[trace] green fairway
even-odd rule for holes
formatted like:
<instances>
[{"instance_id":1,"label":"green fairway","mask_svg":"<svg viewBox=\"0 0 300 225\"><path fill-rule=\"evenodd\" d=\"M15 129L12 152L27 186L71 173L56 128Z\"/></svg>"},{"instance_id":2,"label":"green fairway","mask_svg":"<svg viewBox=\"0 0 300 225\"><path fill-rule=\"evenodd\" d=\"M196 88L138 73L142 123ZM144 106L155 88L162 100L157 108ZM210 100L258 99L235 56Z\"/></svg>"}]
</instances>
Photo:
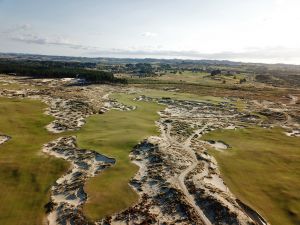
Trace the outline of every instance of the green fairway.
<instances>
[{"instance_id":1,"label":"green fairway","mask_svg":"<svg viewBox=\"0 0 300 225\"><path fill-rule=\"evenodd\" d=\"M222 152L213 150L209 150L216 158L220 166L222 174L228 186L236 196L259 212L273 225L285 225L300 224L300 197L299 193L300 187L300 139L295 137L289 137L283 134L283 130L279 128L268 129L258 128L249 128L238 130L214 131L203 136L203 140L221 140L233 147Z\"/></svg>"},{"instance_id":2,"label":"green fairway","mask_svg":"<svg viewBox=\"0 0 300 225\"><path fill-rule=\"evenodd\" d=\"M52 184L67 168L67 164L60 160L44 155L41 151L42 145L58 137L57 135L49 134L44 127L51 122L52 118L43 114L45 105L39 101L27 100L20 100L0 98L0 133L8 135L12 137L8 142L0 146L0 225L40 225L45 217L44 206L49 200L48 192Z\"/></svg>"},{"instance_id":3,"label":"green fairway","mask_svg":"<svg viewBox=\"0 0 300 225\"><path fill-rule=\"evenodd\" d=\"M154 122L160 118L157 112L164 107L155 103L137 102L133 101L134 95L114 95L119 101L128 105L136 105L137 109L133 111L124 112L113 110L101 115L96 115L88 118L87 123L78 134L78 143L81 148L86 148L95 150L101 153L116 159L116 165L106 170L101 174L89 180L85 189L90 198L84 208L84 212L90 219L95 220L119 211L125 209L135 203L138 199L137 195L128 184L130 180L139 168L130 162L129 154L133 147L145 138L158 134L158 130Z\"/></svg>"}]
</instances>

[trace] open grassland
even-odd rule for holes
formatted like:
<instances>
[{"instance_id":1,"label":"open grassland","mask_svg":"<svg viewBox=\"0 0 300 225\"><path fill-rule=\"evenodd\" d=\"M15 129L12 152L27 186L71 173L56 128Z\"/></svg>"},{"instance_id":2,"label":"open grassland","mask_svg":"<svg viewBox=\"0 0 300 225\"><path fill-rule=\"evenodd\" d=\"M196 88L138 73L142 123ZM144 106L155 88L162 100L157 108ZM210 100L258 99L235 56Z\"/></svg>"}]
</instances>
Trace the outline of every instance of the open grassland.
<instances>
[{"instance_id":1,"label":"open grassland","mask_svg":"<svg viewBox=\"0 0 300 225\"><path fill-rule=\"evenodd\" d=\"M185 71L181 73L172 74L174 73L168 73L164 75L158 77L148 78L150 80L162 81L171 82L178 82L183 83L181 82L190 83L202 83L211 84L215 82L208 78L209 74L210 75L209 73L199 72L194 73L189 71Z\"/></svg>"},{"instance_id":2,"label":"open grassland","mask_svg":"<svg viewBox=\"0 0 300 225\"><path fill-rule=\"evenodd\" d=\"M269 85L253 81L254 75L243 73L232 76L220 75L216 76L217 80L212 78L209 73L199 72L194 73L189 71L185 71L180 74L166 74L161 76L140 78L132 77L127 77L128 81L131 86L155 90L161 90L161 91L174 89L179 95L207 96L226 97L243 98L259 100L267 100L276 102L278 101L285 102L289 100L285 97L291 94L297 95L300 91L296 89L276 88ZM239 81L244 78L248 81L240 85ZM226 83L223 83L224 79Z\"/></svg>"},{"instance_id":3,"label":"open grassland","mask_svg":"<svg viewBox=\"0 0 300 225\"><path fill-rule=\"evenodd\" d=\"M143 95L145 95L149 97L156 98L170 98L178 100L183 100L198 101L214 103L218 103L223 101L227 101L224 98L211 96L206 96L202 95L202 96L194 94L186 93L179 93L175 91L169 91L150 89L144 89L138 94Z\"/></svg>"},{"instance_id":4,"label":"open grassland","mask_svg":"<svg viewBox=\"0 0 300 225\"><path fill-rule=\"evenodd\" d=\"M28 100L20 100L0 98L0 133L8 135L13 138L0 146L0 225L40 225L45 217L44 206L49 200L48 192L53 182L67 169L67 164L60 160L45 155L40 151L43 144L55 139L58 135L49 134L44 127L51 122L52 118L43 114L45 105L38 101Z\"/></svg>"},{"instance_id":5,"label":"open grassland","mask_svg":"<svg viewBox=\"0 0 300 225\"><path fill-rule=\"evenodd\" d=\"M237 74L233 76L220 75L214 76L215 77L210 76L210 73L204 72L200 72L182 71L184 72L173 74L175 73L169 73L159 76L139 78L125 76L128 80L128 82L133 84L138 83L142 83L165 84L198 84L208 86L213 86L217 85L224 86L230 86L234 85L239 84L240 79L247 78L248 80L248 76L245 74Z\"/></svg>"},{"instance_id":6,"label":"open grassland","mask_svg":"<svg viewBox=\"0 0 300 225\"><path fill-rule=\"evenodd\" d=\"M16 90L27 89L31 88L31 89L35 88L35 87L27 85L23 85L15 83L11 83L3 82L0 81L0 89Z\"/></svg>"},{"instance_id":7,"label":"open grassland","mask_svg":"<svg viewBox=\"0 0 300 225\"><path fill-rule=\"evenodd\" d=\"M221 140L233 147L222 152L213 150L209 152L215 156L220 166L221 172L227 184L234 194L244 202L260 212L272 225L279 225L300 224L300 197L299 193L300 187L300 139L295 137L289 137L283 134L283 130L279 128L268 129L258 128L249 128L245 129L220 131L214 131L202 137L206 140Z\"/></svg>"},{"instance_id":8,"label":"open grassland","mask_svg":"<svg viewBox=\"0 0 300 225\"><path fill-rule=\"evenodd\" d=\"M129 154L133 147L145 138L158 134L158 130L154 122L159 119L158 111L164 108L156 103L139 102L133 101L134 95L124 95L118 94L113 96L124 104L137 106L137 110L124 112L113 110L101 115L96 115L88 118L87 123L78 134L78 143L81 148L86 148L96 150L105 155L116 159L116 165L106 170L101 174L89 180L85 188L86 192L88 193L89 199L84 208L85 215L92 220L99 219L103 217L127 208L133 204L138 200L138 196L129 185L129 181L135 174L138 170L137 166L131 163L129 158Z\"/></svg>"},{"instance_id":9,"label":"open grassland","mask_svg":"<svg viewBox=\"0 0 300 225\"><path fill-rule=\"evenodd\" d=\"M17 80L20 82L16 82L12 80L10 80L10 77L6 75L0 74L0 90L4 90L5 89L10 90L14 90L31 89L41 89L46 87L32 85L28 84L27 84L21 81L25 81L22 79ZM5 80L7 77L8 81L5 81ZM3 80L1 79L4 78ZM26 79L25 77L24 79Z\"/></svg>"},{"instance_id":10,"label":"open grassland","mask_svg":"<svg viewBox=\"0 0 300 225\"><path fill-rule=\"evenodd\" d=\"M132 86L140 88L150 89L163 91L167 89L174 89L178 94L182 95L190 94L196 96L208 96L223 97L244 98L254 100L267 100L276 102L280 101L285 102L291 101L286 97L290 94L295 95L299 95L299 90L293 89L284 89L268 87L253 86L241 85L230 86L226 85L222 86L218 85L214 85L208 86L200 84L188 84L152 83L144 82L146 83L132 84Z\"/></svg>"}]
</instances>

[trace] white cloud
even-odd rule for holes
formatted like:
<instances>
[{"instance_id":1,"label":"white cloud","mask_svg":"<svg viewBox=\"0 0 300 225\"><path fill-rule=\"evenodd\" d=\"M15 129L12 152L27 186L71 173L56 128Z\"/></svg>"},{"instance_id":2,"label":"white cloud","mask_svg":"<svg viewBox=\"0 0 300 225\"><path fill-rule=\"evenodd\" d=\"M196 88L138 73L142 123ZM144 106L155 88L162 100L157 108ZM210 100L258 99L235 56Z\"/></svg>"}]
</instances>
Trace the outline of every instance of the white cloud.
<instances>
[{"instance_id":1,"label":"white cloud","mask_svg":"<svg viewBox=\"0 0 300 225\"><path fill-rule=\"evenodd\" d=\"M278 5L282 5L287 2L286 1L286 0L275 0L275 3Z\"/></svg>"},{"instance_id":2,"label":"white cloud","mask_svg":"<svg viewBox=\"0 0 300 225\"><path fill-rule=\"evenodd\" d=\"M155 37L159 35L157 33L149 32L144 32L143 34L142 32L142 36L147 37Z\"/></svg>"},{"instance_id":3,"label":"white cloud","mask_svg":"<svg viewBox=\"0 0 300 225\"><path fill-rule=\"evenodd\" d=\"M88 51L94 50L97 48L95 47L89 46L76 43L68 39L66 39L62 37L50 37L40 36L32 34L23 34L25 35L12 36L11 38L12 40L29 44L47 45L51 45L65 47L74 49L79 50L90 50Z\"/></svg>"},{"instance_id":4,"label":"white cloud","mask_svg":"<svg viewBox=\"0 0 300 225\"><path fill-rule=\"evenodd\" d=\"M79 50L87 50L91 51L96 49L95 47L83 45L77 43L69 39L59 36L49 36L38 34L36 33L30 24L20 24L12 27L3 32L6 36L8 38L11 40L28 44L49 45L65 47L74 49Z\"/></svg>"},{"instance_id":5,"label":"white cloud","mask_svg":"<svg viewBox=\"0 0 300 225\"><path fill-rule=\"evenodd\" d=\"M299 64L300 60L300 49L293 49L279 46L279 47L256 48L246 49L244 51L236 52L226 51L228 52L207 53L203 53L196 51L183 51L161 50L145 50L123 49L119 49L99 50L89 53L90 55L97 56L124 57L135 57L142 58L146 57L163 58L172 58L195 59L200 59L223 60L228 60L249 62L280 63L284 62L287 63L292 63Z\"/></svg>"},{"instance_id":6,"label":"white cloud","mask_svg":"<svg viewBox=\"0 0 300 225\"><path fill-rule=\"evenodd\" d=\"M298 3L298 0L275 0L275 3L280 6L287 5L285 6L289 5L293 5Z\"/></svg>"},{"instance_id":7,"label":"white cloud","mask_svg":"<svg viewBox=\"0 0 300 225\"><path fill-rule=\"evenodd\" d=\"M277 63L282 62L300 64L300 47L296 47L292 48L287 46L277 46L271 43L271 47L264 47L242 48L239 50L221 51L223 50L212 52L205 52L191 48L191 50L184 50L185 48L169 50L167 46L156 45L141 45L129 48L102 48L81 44L71 39L62 36L48 35L42 35L34 31L34 30L30 24L20 24L8 29L5 33L6 37L13 41L30 44L45 46L56 46L77 50L79 54L90 56L126 57L135 57L142 58L146 57L159 58L172 58L195 59L205 59L228 60L239 61L254 62ZM151 37L155 37L157 34L146 32L142 36Z\"/></svg>"},{"instance_id":8,"label":"white cloud","mask_svg":"<svg viewBox=\"0 0 300 225\"><path fill-rule=\"evenodd\" d=\"M7 34L13 34L20 33L28 31L32 29L32 26L30 24L26 24L27 23L23 24L19 24L15 25L10 28L3 31L0 33Z\"/></svg>"}]
</instances>

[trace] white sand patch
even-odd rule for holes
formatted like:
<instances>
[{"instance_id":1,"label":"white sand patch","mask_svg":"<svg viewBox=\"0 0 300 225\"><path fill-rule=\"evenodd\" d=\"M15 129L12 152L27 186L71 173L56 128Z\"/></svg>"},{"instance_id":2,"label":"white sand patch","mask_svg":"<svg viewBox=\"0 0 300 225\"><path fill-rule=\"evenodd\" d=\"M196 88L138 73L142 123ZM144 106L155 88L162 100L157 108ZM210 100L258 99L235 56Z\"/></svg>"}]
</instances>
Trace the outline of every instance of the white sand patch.
<instances>
[{"instance_id":1,"label":"white sand patch","mask_svg":"<svg viewBox=\"0 0 300 225\"><path fill-rule=\"evenodd\" d=\"M233 125L231 125L227 127L224 129L232 130L237 128Z\"/></svg>"},{"instance_id":2,"label":"white sand patch","mask_svg":"<svg viewBox=\"0 0 300 225\"><path fill-rule=\"evenodd\" d=\"M66 82L74 81L76 79L74 78L62 78L61 81Z\"/></svg>"},{"instance_id":3,"label":"white sand patch","mask_svg":"<svg viewBox=\"0 0 300 225\"><path fill-rule=\"evenodd\" d=\"M57 225L57 212L55 211L53 211L49 213L47 217L48 221L48 225Z\"/></svg>"},{"instance_id":4,"label":"white sand patch","mask_svg":"<svg viewBox=\"0 0 300 225\"><path fill-rule=\"evenodd\" d=\"M284 132L287 136L292 137L300 137L300 130L291 130L293 131Z\"/></svg>"},{"instance_id":5,"label":"white sand patch","mask_svg":"<svg viewBox=\"0 0 300 225\"><path fill-rule=\"evenodd\" d=\"M217 150L224 150L228 149L228 145L225 144L225 143L218 141L208 141L207 143L211 146L215 148Z\"/></svg>"},{"instance_id":6,"label":"white sand patch","mask_svg":"<svg viewBox=\"0 0 300 225\"><path fill-rule=\"evenodd\" d=\"M0 135L0 145L3 144L11 139L11 137L4 135Z\"/></svg>"},{"instance_id":7,"label":"white sand patch","mask_svg":"<svg viewBox=\"0 0 300 225\"><path fill-rule=\"evenodd\" d=\"M212 175L209 176L211 177L205 177L204 180L205 183L208 183L214 186L220 190L226 192L228 192L228 189L221 178L216 174L212 174Z\"/></svg>"}]
</instances>

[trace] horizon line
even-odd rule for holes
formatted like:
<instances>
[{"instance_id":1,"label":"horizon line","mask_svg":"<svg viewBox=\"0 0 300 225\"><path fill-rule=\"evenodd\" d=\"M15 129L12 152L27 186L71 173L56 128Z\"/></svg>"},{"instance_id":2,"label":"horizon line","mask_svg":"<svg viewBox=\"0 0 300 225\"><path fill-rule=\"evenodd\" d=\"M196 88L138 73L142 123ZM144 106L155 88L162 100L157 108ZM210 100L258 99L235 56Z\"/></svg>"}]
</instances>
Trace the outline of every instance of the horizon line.
<instances>
[{"instance_id":1,"label":"horizon line","mask_svg":"<svg viewBox=\"0 0 300 225\"><path fill-rule=\"evenodd\" d=\"M132 59L141 60L145 59L160 60L170 61L174 60L189 61L209 61L228 62L240 64L253 64L270 65L274 65L295 66L300 66L300 64L292 63L276 62L272 63L260 62L259 61L253 62L240 60L218 59L213 59L201 58L197 59L187 58L174 58L170 57L166 58L152 57L140 56L142 57L132 56L84 56L66 55L44 54L35 53L15 52L4 52L0 51L0 54L7 55L11 54L18 55L27 55L36 56L57 57L66 57L75 58L96 59Z\"/></svg>"}]
</instances>

